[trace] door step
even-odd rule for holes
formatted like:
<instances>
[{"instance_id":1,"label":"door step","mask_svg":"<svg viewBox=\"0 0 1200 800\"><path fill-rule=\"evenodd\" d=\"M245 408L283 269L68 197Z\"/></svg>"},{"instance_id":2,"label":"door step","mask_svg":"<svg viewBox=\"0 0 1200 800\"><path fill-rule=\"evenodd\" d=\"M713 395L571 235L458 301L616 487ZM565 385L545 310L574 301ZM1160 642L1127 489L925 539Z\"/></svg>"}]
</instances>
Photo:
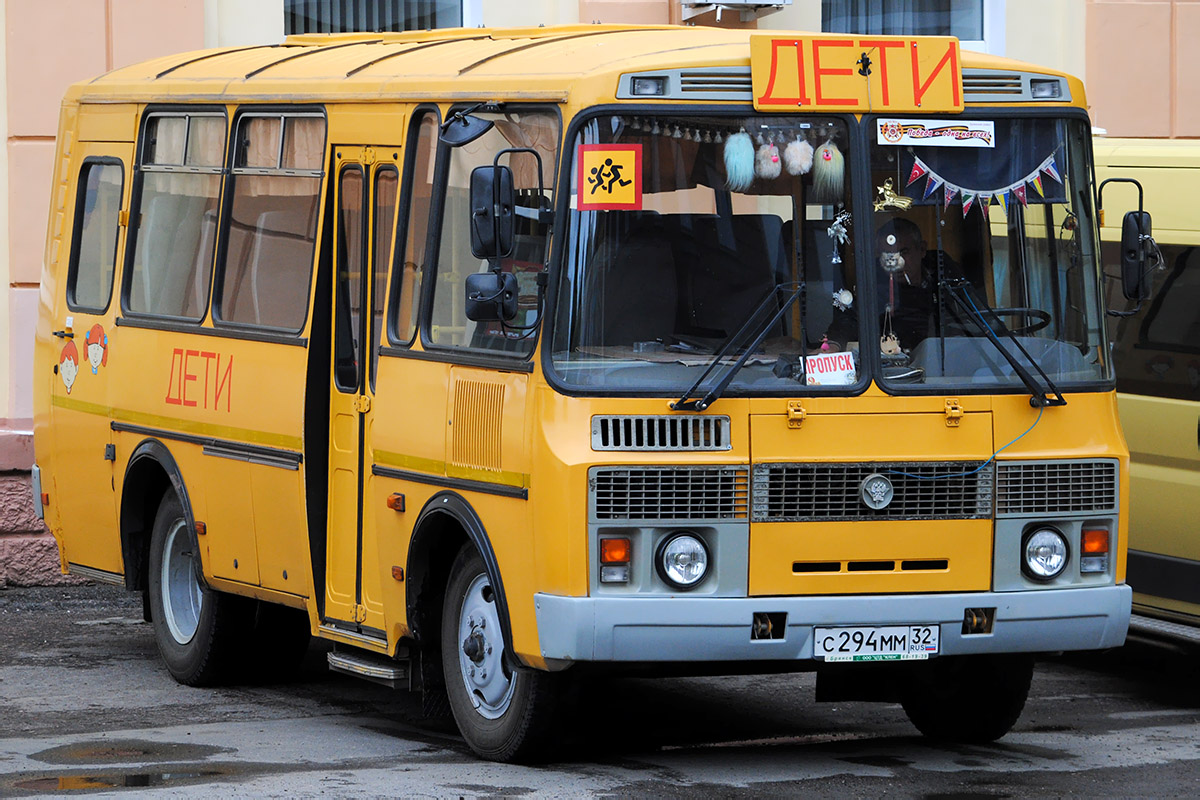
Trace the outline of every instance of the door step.
<instances>
[{"instance_id":1,"label":"door step","mask_svg":"<svg viewBox=\"0 0 1200 800\"><path fill-rule=\"evenodd\" d=\"M1135 636L1160 640L1171 640L1179 642L1185 642L1192 645L1200 645L1200 627L1134 614L1130 621L1129 632L1131 636Z\"/></svg>"},{"instance_id":2,"label":"door step","mask_svg":"<svg viewBox=\"0 0 1200 800\"><path fill-rule=\"evenodd\" d=\"M333 671L352 675L393 688L412 689L411 662L408 658L398 661L386 657L365 653L352 653L344 651L335 651L327 653L328 667Z\"/></svg>"}]
</instances>

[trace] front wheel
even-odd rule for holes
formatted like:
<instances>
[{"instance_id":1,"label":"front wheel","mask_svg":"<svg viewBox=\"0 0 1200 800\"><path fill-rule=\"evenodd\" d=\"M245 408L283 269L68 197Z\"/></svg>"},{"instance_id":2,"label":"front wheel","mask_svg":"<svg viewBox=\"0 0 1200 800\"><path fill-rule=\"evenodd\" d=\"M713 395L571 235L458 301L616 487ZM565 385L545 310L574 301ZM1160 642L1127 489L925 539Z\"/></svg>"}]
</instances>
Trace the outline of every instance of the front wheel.
<instances>
[{"instance_id":1,"label":"front wheel","mask_svg":"<svg viewBox=\"0 0 1200 800\"><path fill-rule=\"evenodd\" d=\"M902 705L911 722L926 736L938 740L967 743L982 743L994 741L1009 732L1021 714L1030 688L1034 664L1032 656L1020 654L936 658L916 669L905 685Z\"/></svg>"},{"instance_id":2,"label":"front wheel","mask_svg":"<svg viewBox=\"0 0 1200 800\"><path fill-rule=\"evenodd\" d=\"M149 593L152 619L158 648L170 674L179 682L191 686L205 686L218 684L233 674L236 660L243 656L249 630L254 621L255 601L214 591L203 582L199 554L178 497L171 493L160 505L155 520L151 540L149 563Z\"/></svg>"},{"instance_id":3,"label":"front wheel","mask_svg":"<svg viewBox=\"0 0 1200 800\"><path fill-rule=\"evenodd\" d=\"M481 757L501 762L526 760L536 756L553 733L557 676L529 669L512 669L505 661L505 645L495 595L480 555L469 543L459 553L452 567L444 602L441 630L441 653L446 687L452 713L460 731L470 747Z\"/></svg>"}]
</instances>

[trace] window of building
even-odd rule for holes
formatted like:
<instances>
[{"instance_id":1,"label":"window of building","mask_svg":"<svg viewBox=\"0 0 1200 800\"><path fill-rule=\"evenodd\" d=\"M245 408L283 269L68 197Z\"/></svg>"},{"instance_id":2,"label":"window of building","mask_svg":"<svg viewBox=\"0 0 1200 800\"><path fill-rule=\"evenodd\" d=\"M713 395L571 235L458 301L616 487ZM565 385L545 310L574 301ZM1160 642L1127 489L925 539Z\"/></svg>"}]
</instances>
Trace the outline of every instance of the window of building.
<instances>
[{"instance_id":1,"label":"window of building","mask_svg":"<svg viewBox=\"0 0 1200 800\"><path fill-rule=\"evenodd\" d=\"M81 169L76 210L75 232L67 288L68 308L101 313L108 307L112 287L119 227L118 222L123 186L123 168L117 161L87 161Z\"/></svg>"},{"instance_id":2,"label":"window of building","mask_svg":"<svg viewBox=\"0 0 1200 800\"><path fill-rule=\"evenodd\" d=\"M538 209L553 209L552 191L560 132L559 116L552 112L533 110L491 114L478 112L474 115L494 121L494 127L474 141L449 150L446 187L427 344L432 346L464 348L525 356L533 350L535 340L531 332L540 312L538 274L544 271L549 242L549 225L539 221ZM491 164L497 152L515 148L519 150L502 155L501 163L511 167L517 203L513 252L499 263L501 270L515 275L519 289L517 317L506 323L468 321L465 312L465 282L468 275L489 270L487 261L476 258L471 251L469 187L472 169ZM539 181L538 161L531 150L540 155L541 173Z\"/></svg>"},{"instance_id":3,"label":"window of building","mask_svg":"<svg viewBox=\"0 0 1200 800\"><path fill-rule=\"evenodd\" d=\"M218 207L226 134L226 119L221 113L171 114L150 114L144 127L138 171L137 213L130 228L132 256L125 286L125 309L129 312L194 320L203 318L207 306L218 215Z\"/></svg>"},{"instance_id":4,"label":"window of building","mask_svg":"<svg viewBox=\"0 0 1200 800\"><path fill-rule=\"evenodd\" d=\"M423 30L437 28L459 27L464 25L464 3L460 0L284 0L285 33L331 33L355 31L376 32Z\"/></svg>"},{"instance_id":5,"label":"window of building","mask_svg":"<svg viewBox=\"0 0 1200 800\"><path fill-rule=\"evenodd\" d=\"M964 49L977 50L1002 55L1004 51L1004 0L822 0L822 30L827 32L872 35L952 35L957 37Z\"/></svg>"},{"instance_id":6,"label":"window of building","mask_svg":"<svg viewBox=\"0 0 1200 800\"><path fill-rule=\"evenodd\" d=\"M324 117L316 115L254 113L238 118L237 149L233 170L232 197L217 304L217 318L224 321L279 329L296 332L306 320L316 235L326 127Z\"/></svg>"}]
</instances>

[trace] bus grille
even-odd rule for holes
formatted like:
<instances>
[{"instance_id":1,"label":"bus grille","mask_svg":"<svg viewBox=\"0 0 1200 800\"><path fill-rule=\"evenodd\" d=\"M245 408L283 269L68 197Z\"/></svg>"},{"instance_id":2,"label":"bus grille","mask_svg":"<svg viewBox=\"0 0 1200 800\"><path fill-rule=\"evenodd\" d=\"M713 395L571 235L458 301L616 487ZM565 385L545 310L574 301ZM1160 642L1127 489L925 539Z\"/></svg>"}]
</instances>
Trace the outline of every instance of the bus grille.
<instances>
[{"instance_id":1,"label":"bus grille","mask_svg":"<svg viewBox=\"0 0 1200 800\"><path fill-rule=\"evenodd\" d=\"M1092 461L1051 461L1003 463L999 466L997 482L997 515L1038 515L1062 513L1082 513L1113 512L1117 511L1118 465L1115 460L1096 460Z\"/></svg>"},{"instance_id":2,"label":"bus grille","mask_svg":"<svg viewBox=\"0 0 1200 800\"><path fill-rule=\"evenodd\" d=\"M674 415L600 415L592 417L592 449L599 451L719 451L731 449L729 432L731 420L726 416Z\"/></svg>"},{"instance_id":3,"label":"bus grille","mask_svg":"<svg viewBox=\"0 0 1200 800\"><path fill-rule=\"evenodd\" d=\"M991 518L993 507L994 464L981 467L981 462L921 462L917 463L783 463L754 465L752 521L767 522L911 519L968 519ZM892 500L886 507L876 510L869 507L862 498L862 483L873 473L883 474L891 481L894 491Z\"/></svg>"},{"instance_id":4,"label":"bus grille","mask_svg":"<svg viewBox=\"0 0 1200 800\"><path fill-rule=\"evenodd\" d=\"M649 467L621 468L594 468L590 483L595 520L713 520L746 519L748 506L748 470L744 467Z\"/></svg>"}]
</instances>

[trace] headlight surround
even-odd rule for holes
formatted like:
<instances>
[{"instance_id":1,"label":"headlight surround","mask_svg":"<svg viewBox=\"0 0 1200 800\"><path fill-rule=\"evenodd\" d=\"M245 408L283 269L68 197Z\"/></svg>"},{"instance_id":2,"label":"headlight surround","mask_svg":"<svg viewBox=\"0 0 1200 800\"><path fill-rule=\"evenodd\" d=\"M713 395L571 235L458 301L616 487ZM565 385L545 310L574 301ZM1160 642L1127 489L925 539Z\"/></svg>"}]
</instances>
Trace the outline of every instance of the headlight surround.
<instances>
[{"instance_id":1,"label":"headlight surround","mask_svg":"<svg viewBox=\"0 0 1200 800\"><path fill-rule=\"evenodd\" d=\"M680 531L667 536L658 546L655 559L658 574L667 584L680 589L691 589L700 583L707 574L709 559L708 549L703 539L698 535L688 531Z\"/></svg>"},{"instance_id":2,"label":"headlight surround","mask_svg":"<svg viewBox=\"0 0 1200 800\"><path fill-rule=\"evenodd\" d=\"M1069 549L1066 539L1062 533L1052 527L1042 527L1030 531L1024 538L1022 548L1022 570L1030 578L1040 581L1050 581L1062 574L1069 560Z\"/></svg>"}]
</instances>

